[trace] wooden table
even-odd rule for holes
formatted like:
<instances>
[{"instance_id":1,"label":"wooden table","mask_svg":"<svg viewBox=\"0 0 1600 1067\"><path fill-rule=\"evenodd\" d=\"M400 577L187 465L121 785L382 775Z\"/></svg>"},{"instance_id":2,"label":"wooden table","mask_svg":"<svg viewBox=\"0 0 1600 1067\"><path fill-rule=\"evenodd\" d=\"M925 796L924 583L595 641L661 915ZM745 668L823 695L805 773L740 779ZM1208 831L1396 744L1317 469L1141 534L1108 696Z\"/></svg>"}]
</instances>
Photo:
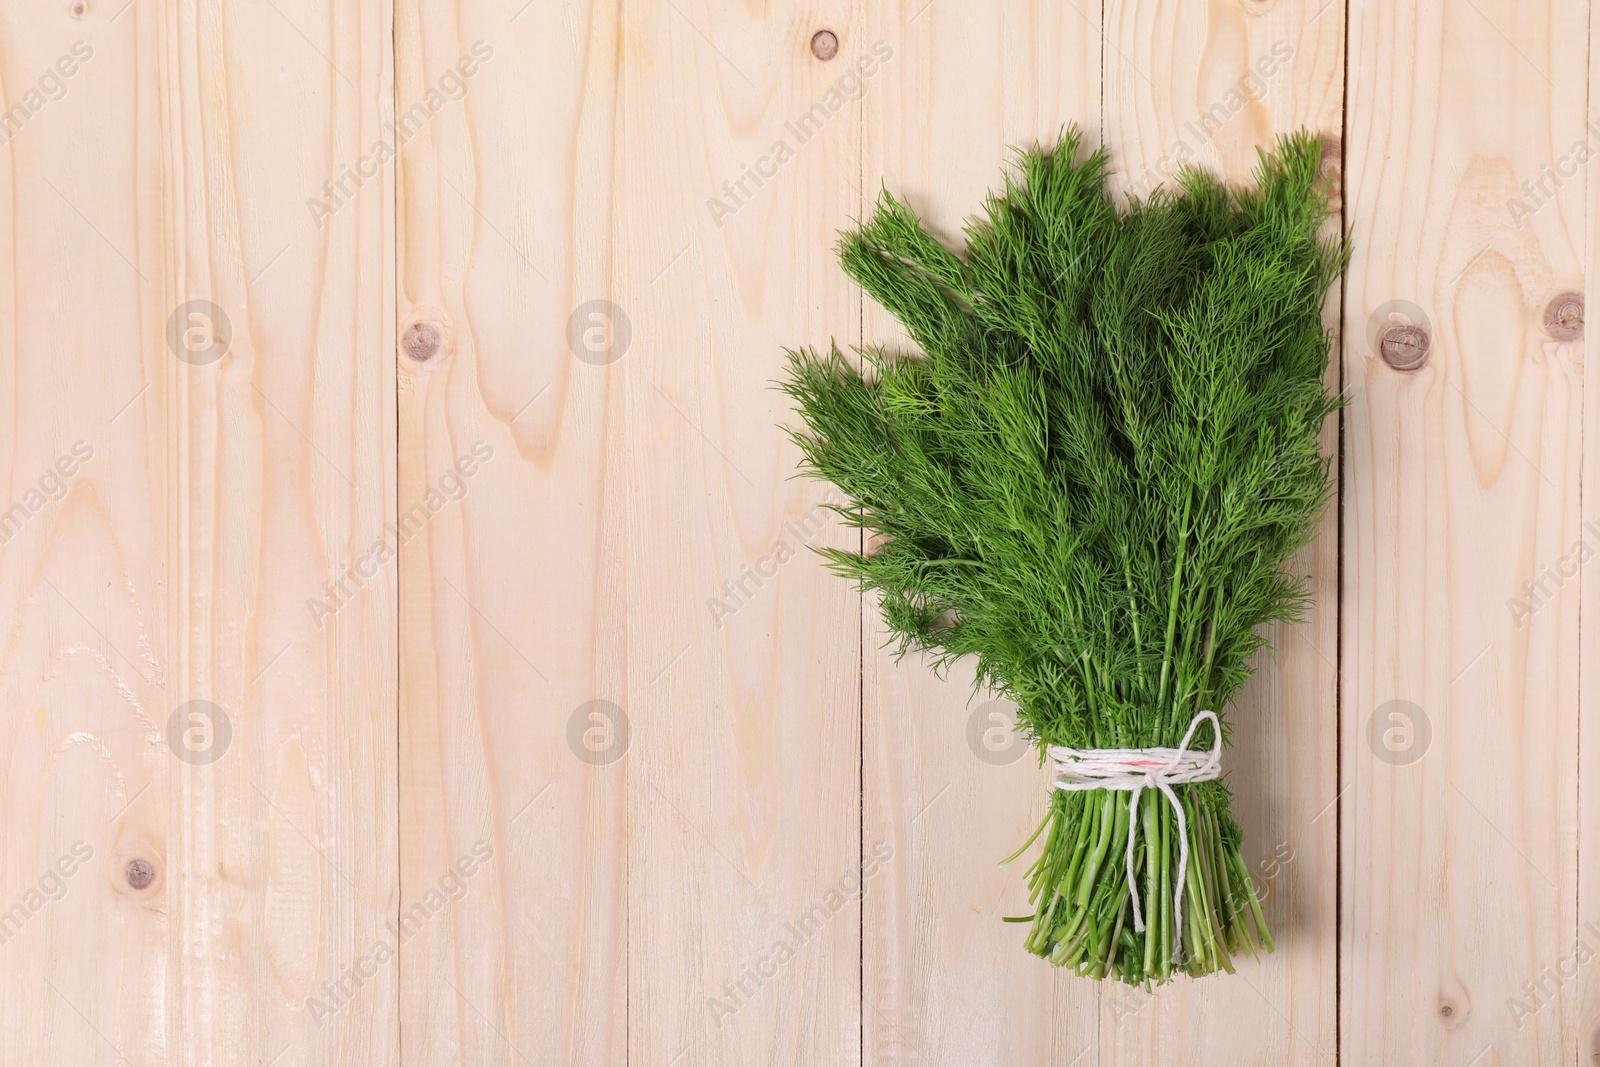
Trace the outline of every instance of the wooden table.
<instances>
[{"instance_id":1,"label":"wooden table","mask_svg":"<svg viewBox=\"0 0 1600 1067\"><path fill-rule=\"evenodd\" d=\"M875 0L484 0L0 1L0 414L0 608L10 621L0 648L0 1064L11 1065L611 1064L1504 1065L1600 1063L1600 711L1580 675L1600 666L1600 564L1600 406L1583 388L1585 263L1596 258L1600 61L1589 4ZM1317 598L1304 624L1278 628L1234 719L1229 782L1280 947L1237 973L1146 992L1061 975L1021 950L1021 872L996 867L1038 820L1046 777L1008 732L1009 705L886 654L874 605L825 572L807 546L857 546L780 432L783 345L899 343L897 325L842 277L830 245L887 185L954 241L1016 145L1051 138L1069 122L1109 148L1121 190L1143 196L1188 161L1247 179L1257 147L1300 125L1321 133L1355 256L1327 311L1348 406L1325 432L1341 489L1317 542L1298 561Z\"/></svg>"}]
</instances>

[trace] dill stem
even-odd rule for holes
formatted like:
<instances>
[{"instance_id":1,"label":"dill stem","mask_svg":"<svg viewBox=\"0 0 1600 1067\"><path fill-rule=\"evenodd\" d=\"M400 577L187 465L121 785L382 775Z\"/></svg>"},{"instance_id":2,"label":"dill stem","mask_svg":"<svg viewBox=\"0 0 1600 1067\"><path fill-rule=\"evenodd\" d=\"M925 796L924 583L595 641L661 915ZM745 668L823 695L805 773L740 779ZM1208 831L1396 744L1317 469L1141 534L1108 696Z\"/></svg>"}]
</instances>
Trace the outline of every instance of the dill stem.
<instances>
[{"instance_id":1,"label":"dill stem","mask_svg":"<svg viewBox=\"0 0 1600 1067\"><path fill-rule=\"evenodd\" d=\"M1156 711L1156 722L1160 721L1161 714L1166 708L1166 700L1176 633L1179 596L1184 569L1188 538L1189 522L1194 490L1190 489L1186 497L1182 518L1169 599L1166 635Z\"/></svg>"},{"instance_id":2,"label":"dill stem","mask_svg":"<svg viewBox=\"0 0 1600 1067\"><path fill-rule=\"evenodd\" d=\"M1034 842L1042 831L1051 823L1052 814L1048 806L1045 816L1033 833L1015 852L1000 862L1001 867L1007 866L1021 856Z\"/></svg>"},{"instance_id":3,"label":"dill stem","mask_svg":"<svg viewBox=\"0 0 1600 1067\"><path fill-rule=\"evenodd\" d=\"M1142 914L1145 920L1143 973L1147 975L1153 973L1155 961L1155 946L1158 923L1156 882L1158 870L1157 839L1158 822L1154 804L1155 793L1148 790L1144 797L1143 821L1146 857L1145 870L1145 902Z\"/></svg>"},{"instance_id":4,"label":"dill stem","mask_svg":"<svg viewBox=\"0 0 1600 1067\"><path fill-rule=\"evenodd\" d=\"M1274 945L1257 898L1257 894L1252 891L1247 896L1252 915L1261 941L1269 952L1273 951ZM1247 885L1251 885L1248 871L1238 850L1233 848L1231 859Z\"/></svg>"},{"instance_id":5,"label":"dill stem","mask_svg":"<svg viewBox=\"0 0 1600 1067\"><path fill-rule=\"evenodd\" d=\"M1184 919L1187 929L1184 936L1189 945L1191 961L1190 973L1199 973L1202 969L1194 965L1203 961L1210 965L1211 958L1209 952L1210 940L1207 928L1207 913L1202 900L1197 899L1190 901L1203 906L1193 906L1185 910ZM1197 874L1193 860L1185 870L1186 889L1190 898L1198 898Z\"/></svg>"},{"instance_id":6,"label":"dill stem","mask_svg":"<svg viewBox=\"0 0 1600 1067\"><path fill-rule=\"evenodd\" d=\"M1128 906L1127 894L1128 887L1125 881L1126 864L1115 864L1111 870L1125 873L1113 879L1112 887L1113 899L1118 903L1114 923L1107 942L1103 958L1097 962L1097 978L1109 973L1115 955ZM1119 803L1116 807L1115 824L1112 839L1115 856L1125 856L1127 835L1134 830L1127 806Z\"/></svg>"},{"instance_id":7,"label":"dill stem","mask_svg":"<svg viewBox=\"0 0 1600 1067\"><path fill-rule=\"evenodd\" d=\"M1196 691L1194 710L1197 713L1204 708L1206 695L1208 691L1215 648L1215 637L1216 615L1207 621L1206 636L1206 651L1200 679Z\"/></svg>"},{"instance_id":8,"label":"dill stem","mask_svg":"<svg viewBox=\"0 0 1600 1067\"><path fill-rule=\"evenodd\" d=\"M1192 835L1190 868L1195 893L1201 900L1202 906L1196 910L1200 913L1202 942L1195 945L1197 955L1203 946L1210 970L1229 969L1226 951L1221 950L1217 940L1221 929L1220 905L1215 882L1212 876L1210 854L1214 839L1202 804L1197 796L1191 805L1190 824L1194 831Z\"/></svg>"},{"instance_id":9,"label":"dill stem","mask_svg":"<svg viewBox=\"0 0 1600 1067\"><path fill-rule=\"evenodd\" d=\"M1086 648L1079 659L1079 668L1084 680L1084 693L1088 708L1092 733L1096 747L1103 747L1104 739L1100 728L1101 722L1096 699L1097 687L1093 672L1090 666L1091 652Z\"/></svg>"},{"instance_id":10,"label":"dill stem","mask_svg":"<svg viewBox=\"0 0 1600 1067\"><path fill-rule=\"evenodd\" d=\"M1102 977L1110 972L1128 908L1125 892L1117 895L1120 901L1112 931L1107 943L1104 957L1100 962L1096 977Z\"/></svg>"},{"instance_id":11,"label":"dill stem","mask_svg":"<svg viewBox=\"0 0 1600 1067\"><path fill-rule=\"evenodd\" d=\"M1173 894L1173 858L1169 840L1174 821L1169 816L1168 805L1160 802L1164 797L1152 790L1155 797L1159 823L1158 838L1159 876L1157 880L1160 936L1159 941L1160 957L1158 961L1163 978L1170 975L1172 962L1173 928L1172 898Z\"/></svg>"},{"instance_id":12,"label":"dill stem","mask_svg":"<svg viewBox=\"0 0 1600 1067\"><path fill-rule=\"evenodd\" d=\"M1101 832L1094 851L1081 876L1075 903L1080 908L1087 907L1097 874L1108 849L1115 823L1113 792L1106 789L1099 817Z\"/></svg>"},{"instance_id":13,"label":"dill stem","mask_svg":"<svg viewBox=\"0 0 1600 1067\"><path fill-rule=\"evenodd\" d=\"M1144 648L1141 631L1140 619L1133 582L1129 547L1124 542L1122 549L1125 582L1128 593L1129 611L1134 638L1134 647L1137 654L1139 688L1143 690L1145 683L1144 663L1143 656Z\"/></svg>"}]
</instances>

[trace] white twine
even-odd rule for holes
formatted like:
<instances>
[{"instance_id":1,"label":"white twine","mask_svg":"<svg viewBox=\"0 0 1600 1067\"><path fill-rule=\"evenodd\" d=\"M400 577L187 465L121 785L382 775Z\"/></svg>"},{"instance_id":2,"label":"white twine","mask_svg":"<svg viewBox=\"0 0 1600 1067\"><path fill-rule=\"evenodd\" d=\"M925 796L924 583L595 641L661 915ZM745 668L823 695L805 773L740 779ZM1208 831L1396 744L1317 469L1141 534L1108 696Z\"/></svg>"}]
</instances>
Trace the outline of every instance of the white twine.
<instances>
[{"instance_id":1,"label":"white twine","mask_svg":"<svg viewBox=\"0 0 1600 1067\"><path fill-rule=\"evenodd\" d=\"M1053 745L1047 750L1055 775L1053 788L1068 792L1098 789L1131 791L1129 810L1130 817L1126 858L1129 892L1133 908L1135 930L1144 932L1140 895L1135 884L1135 851L1141 794L1146 787L1160 790L1171 803L1176 815L1180 846L1174 904L1174 959L1178 956L1182 935L1182 906L1189 849L1184 808L1171 786L1212 780L1220 776L1222 736L1217 716L1211 710L1201 710L1192 719L1178 748L1110 749L1076 749ZM1216 738L1210 751L1203 755L1191 753L1187 749L1198 726L1209 719Z\"/></svg>"}]
</instances>

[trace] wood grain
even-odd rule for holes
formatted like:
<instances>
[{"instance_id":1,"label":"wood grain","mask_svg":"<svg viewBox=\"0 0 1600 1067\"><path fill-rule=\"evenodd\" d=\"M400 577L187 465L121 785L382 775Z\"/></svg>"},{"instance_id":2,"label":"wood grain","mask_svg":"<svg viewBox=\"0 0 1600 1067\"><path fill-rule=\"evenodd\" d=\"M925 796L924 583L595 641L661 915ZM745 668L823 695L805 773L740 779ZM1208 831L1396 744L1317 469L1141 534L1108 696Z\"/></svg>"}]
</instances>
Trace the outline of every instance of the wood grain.
<instances>
[{"instance_id":1,"label":"wood grain","mask_svg":"<svg viewBox=\"0 0 1600 1067\"><path fill-rule=\"evenodd\" d=\"M1351 9L1346 205L1357 255L1349 270L1344 334L1351 403L1346 420L1342 732L1347 794L1343 810L1342 1054L1349 1063L1575 1063L1572 982L1552 983L1547 1006L1520 1019L1509 1006L1524 983L1572 952L1577 929L1579 586L1547 580L1538 609L1521 618L1512 608L1525 580L1542 580L1581 538L1581 346L1551 341L1538 326L1543 306L1554 293L1583 286L1585 183L1547 189L1543 205L1521 218L1509 203L1585 136L1587 23L1581 8L1530 9L1488 1L1464 13L1437 3ZM1420 370L1396 372L1368 341L1369 320L1395 325L1390 313L1425 318L1432 350Z\"/></svg>"},{"instance_id":2,"label":"wood grain","mask_svg":"<svg viewBox=\"0 0 1600 1067\"><path fill-rule=\"evenodd\" d=\"M1024 928L1000 921L1029 911L1021 867L1000 868L997 863L1025 840L1044 814L1047 778L1009 728L1015 709L972 692L970 667L939 680L915 656L894 662L874 599L864 606L865 782L864 847L881 842L893 852L867 893L863 951L863 1060L873 1064L1095 1064L1100 989L1056 972L1021 947ZM1015 145L1051 139L1067 123L1087 124L1093 141L1100 104L1099 22L1066 6L1022 2L985 5L913 2L874 9L866 33L895 50L868 94L863 214L881 184L906 199L948 244L961 245L960 226L994 187ZM871 344L909 343L894 317L870 303L863 317L863 338Z\"/></svg>"},{"instance_id":3,"label":"wood grain","mask_svg":"<svg viewBox=\"0 0 1600 1067\"><path fill-rule=\"evenodd\" d=\"M351 556L379 536L394 506L392 197L385 181L354 186L336 214L308 211L339 164L378 136L390 85L390 12L383 2L185 8L177 4L4 6L1 66L8 120L20 101L26 122L7 127L3 176L4 408L13 428L0 455L9 501L23 505L0 550L0 590L10 617L2 687L10 718L0 741L6 788L0 894L6 908L44 886L47 899L0 946L0 1058L7 1063L324 1063L392 1060L399 1030L393 969L347 981L346 968L379 937L396 899L395 592L392 570L363 577L333 611L314 608ZM330 1008L327 982L345 986Z\"/></svg>"},{"instance_id":4,"label":"wood grain","mask_svg":"<svg viewBox=\"0 0 1600 1067\"><path fill-rule=\"evenodd\" d=\"M629 9L617 298L633 321L634 345L618 368L625 382L629 511L627 543L629 713L637 733L629 761L629 1046L638 1062L736 1064L856 1063L859 1043L859 598L805 547L850 541L821 504L824 488L791 477L798 454L778 429L788 405L776 388L785 345L821 342L857 316L856 296L833 262L832 239L858 206L861 110L843 76L867 51L854 2L772 3L762 11L731 0L679 0ZM822 28L833 31L840 47L831 62L814 57L809 40Z\"/></svg>"},{"instance_id":5,"label":"wood grain","mask_svg":"<svg viewBox=\"0 0 1600 1067\"><path fill-rule=\"evenodd\" d=\"M1588 333L1547 310L1586 292L1600 182L1594 5L1107 2L591 0L270 0L262 4L0 2L0 305L0 602L11 618L0 656L0 1063L9 1064L1032 1064L1600 1064L1600 926L1594 698L1580 684L1600 648L1580 617L1598 595L1600 407L1581 385ZM823 570L809 546L860 544L827 510L828 489L796 479L778 378L784 345L904 340L839 272L832 242L883 185L906 197L952 245L1010 153L1075 121L1109 149L1120 189L1141 196L1186 163L1248 180L1256 148L1301 125L1327 136L1355 256L1328 314L1342 341L1341 505L1300 560L1316 601L1306 624L1280 627L1234 715L1230 782L1279 947L1259 964L1148 994L1059 974L1020 948L1021 872L994 865L1032 830L1046 800L1044 774L1008 739L1009 708L885 653L877 606ZM1402 325L1422 330L1385 361L1381 332Z\"/></svg>"},{"instance_id":6,"label":"wood grain","mask_svg":"<svg viewBox=\"0 0 1600 1067\"><path fill-rule=\"evenodd\" d=\"M1149 994L1122 993L1101 1013L1101 1063L1215 1063L1332 1064L1336 1062L1338 706L1337 683L1339 548L1336 505L1324 519L1319 536L1291 565L1307 578L1313 602L1304 623L1276 625L1268 636L1273 652L1257 656L1255 676L1228 715L1234 731L1225 769L1233 797L1232 810L1245 834L1244 856L1262 896L1277 950L1258 961L1242 960L1237 975L1216 975ZM1333 7L1255 4L1181 8L1138 0L1108 4L1104 47L1106 139L1121 190L1141 197L1174 180L1184 166L1204 167L1234 183L1251 181L1258 153L1284 134L1304 127L1324 137L1335 170L1343 119L1343 11ZM1330 456L1337 450L1337 419L1324 427L1323 448ZM1330 329L1337 327L1339 293L1330 295L1327 318ZM1336 366L1330 372L1330 389L1339 388Z\"/></svg>"},{"instance_id":7,"label":"wood grain","mask_svg":"<svg viewBox=\"0 0 1600 1067\"><path fill-rule=\"evenodd\" d=\"M402 612L402 883L404 1064L624 1063L625 930L626 738L619 723L588 718L589 701L627 708L623 372L576 359L566 329L575 306L612 293L619 29L614 11L599 5L495 3L444 6L409 2L398 7L397 109L404 115L419 106L400 152L400 480Z\"/></svg>"},{"instance_id":8,"label":"wood grain","mask_svg":"<svg viewBox=\"0 0 1600 1067\"><path fill-rule=\"evenodd\" d=\"M835 114L774 177L748 178L824 81L791 19L751 20L729 3L628 12L627 31L594 8L438 12L419 7L401 18L413 76L453 62L452 42L481 38L497 51L470 84L461 113L438 117L406 150L402 328L412 339L402 391L402 501L478 437L496 451L461 502L406 545L406 901L425 896L430 878L476 837L496 841L496 874L407 946L407 1062L430 1062L467 1046L469 1062L513 1062L536 1052L587 1063L694 1056L696 1062L840 1062L855 1040L858 916L847 904L776 969L772 945L857 864L855 597L825 578L803 545L829 536L815 488L784 480L795 459L778 430L780 346L849 311L842 279L825 277L827 237L855 200L832 176L855 168L854 117ZM761 96L724 56L759 43L767 60ZM513 128L562 151L533 156ZM543 68L541 92L528 95L522 73ZM598 753L575 743L609 730ZM714 199L734 208L726 218L701 204ZM426 87L402 75L401 97Z\"/></svg>"}]
</instances>

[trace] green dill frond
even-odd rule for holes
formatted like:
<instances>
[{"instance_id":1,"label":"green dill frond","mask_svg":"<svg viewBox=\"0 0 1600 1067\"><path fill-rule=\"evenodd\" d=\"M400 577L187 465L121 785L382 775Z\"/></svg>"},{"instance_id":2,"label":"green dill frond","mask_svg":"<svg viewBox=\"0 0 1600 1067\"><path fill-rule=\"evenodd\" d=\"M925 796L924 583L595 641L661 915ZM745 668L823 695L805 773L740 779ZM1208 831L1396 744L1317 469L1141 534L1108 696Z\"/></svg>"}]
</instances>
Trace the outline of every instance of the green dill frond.
<instances>
[{"instance_id":1,"label":"green dill frond","mask_svg":"<svg viewBox=\"0 0 1600 1067\"><path fill-rule=\"evenodd\" d=\"M868 294L900 319L919 352L791 351L784 383L805 424L794 436L807 472L837 485L852 503L842 511L883 543L870 555L828 550L830 566L876 592L899 649L927 652L939 663L975 656L979 684L1014 698L1039 744L1098 747L1176 745L1196 709L1224 709L1248 678L1247 659L1263 645L1262 625L1303 611L1306 587L1287 562L1312 535L1330 493L1329 464L1317 445L1323 421L1338 405L1325 386L1330 337L1321 320L1325 294L1344 263L1343 246L1320 236L1328 208L1319 183L1319 143L1306 133L1286 137L1259 161L1254 188L1232 189L1204 172L1185 171L1177 186L1119 212L1105 188L1106 153L1083 153L1080 134L1068 131L1053 148L1022 152L1015 172L969 224L961 254L940 245L906 204L885 192L869 220L840 239L841 264Z\"/></svg>"}]
</instances>

